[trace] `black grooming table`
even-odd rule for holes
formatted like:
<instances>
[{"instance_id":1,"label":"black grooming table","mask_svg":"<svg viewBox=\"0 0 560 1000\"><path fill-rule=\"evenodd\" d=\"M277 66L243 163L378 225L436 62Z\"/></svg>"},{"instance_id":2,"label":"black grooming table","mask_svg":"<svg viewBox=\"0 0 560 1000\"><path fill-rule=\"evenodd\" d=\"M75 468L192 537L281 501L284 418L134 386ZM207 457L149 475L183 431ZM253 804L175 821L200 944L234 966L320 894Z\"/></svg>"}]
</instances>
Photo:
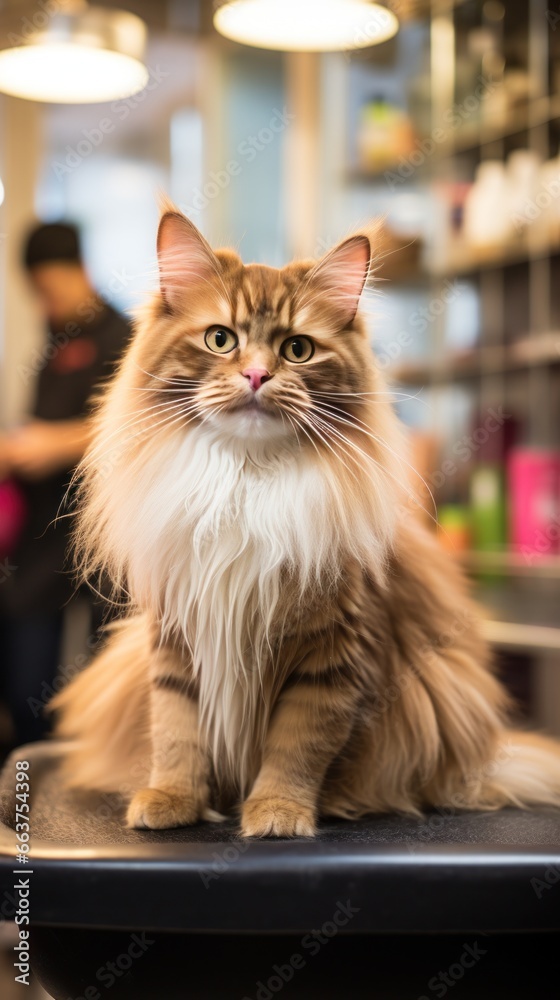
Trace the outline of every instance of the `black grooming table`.
<instances>
[{"instance_id":1,"label":"black grooming table","mask_svg":"<svg viewBox=\"0 0 560 1000\"><path fill-rule=\"evenodd\" d=\"M353 823L340 821L322 824L316 840L241 841L234 821L165 832L131 831L123 826L123 804L117 796L68 793L62 788L58 773L59 745L43 743L19 749L5 764L0 784L0 883L3 917L12 917L14 870L30 871L32 925L43 980L64 999L85 988L71 962L87 965L86 951L97 940L94 963L135 932L150 930L165 948L177 948L182 962L187 941L200 941L193 948L199 957L205 953L207 935L251 935L253 965L257 941L260 955L268 953L265 935L284 934L299 942L308 931L326 926L340 939L345 935L388 935L380 953L389 955L391 936L405 934L442 934L481 935L539 931L560 932L560 812L552 810L446 815L432 813L420 819L384 816ZM30 760L31 812L30 865L16 864L14 820L16 759ZM173 993L172 983L160 992L146 993L150 960L146 957L141 985L126 993L130 972L117 983L111 996L197 997L230 997L223 985L214 994L207 978L204 992ZM52 968L65 952L64 975L74 977L59 988ZM339 996L324 983L319 997ZM286 985L282 997L300 996ZM229 979L236 979L230 956ZM315 996L309 983L303 996ZM222 937L226 951L234 946ZM336 946L356 949L355 943Z\"/></svg>"}]
</instances>

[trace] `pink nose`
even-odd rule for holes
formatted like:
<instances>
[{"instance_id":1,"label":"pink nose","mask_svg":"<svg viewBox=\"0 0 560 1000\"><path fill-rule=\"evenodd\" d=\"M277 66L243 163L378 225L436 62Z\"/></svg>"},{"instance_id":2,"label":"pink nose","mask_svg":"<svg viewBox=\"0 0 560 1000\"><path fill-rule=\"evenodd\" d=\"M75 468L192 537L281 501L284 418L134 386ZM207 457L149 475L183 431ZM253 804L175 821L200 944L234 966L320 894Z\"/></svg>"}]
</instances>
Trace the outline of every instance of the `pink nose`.
<instances>
[{"instance_id":1,"label":"pink nose","mask_svg":"<svg viewBox=\"0 0 560 1000\"><path fill-rule=\"evenodd\" d=\"M248 379L252 390L255 392L259 389L264 382L269 380L271 377L270 373L265 369L261 368L248 368L242 371L243 376Z\"/></svg>"}]
</instances>

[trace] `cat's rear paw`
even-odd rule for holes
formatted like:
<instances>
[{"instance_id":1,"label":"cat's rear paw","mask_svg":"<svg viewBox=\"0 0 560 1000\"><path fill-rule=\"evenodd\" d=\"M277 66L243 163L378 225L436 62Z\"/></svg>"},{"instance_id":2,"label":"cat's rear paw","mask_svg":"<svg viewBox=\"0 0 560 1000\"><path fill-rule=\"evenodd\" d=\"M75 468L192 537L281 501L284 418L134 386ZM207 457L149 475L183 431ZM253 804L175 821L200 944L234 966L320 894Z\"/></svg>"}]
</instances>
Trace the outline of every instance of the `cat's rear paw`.
<instances>
[{"instance_id":1,"label":"cat's rear paw","mask_svg":"<svg viewBox=\"0 0 560 1000\"><path fill-rule=\"evenodd\" d=\"M250 837L294 837L298 836L311 837L315 835L315 819L314 812L308 807L287 798L273 797L249 799L243 805L241 831L243 836Z\"/></svg>"},{"instance_id":2,"label":"cat's rear paw","mask_svg":"<svg viewBox=\"0 0 560 1000\"><path fill-rule=\"evenodd\" d=\"M165 829L191 825L197 822L201 819L203 811L203 804L192 796L176 792L152 788L143 788L135 794L129 806L127 814L127 825L132 828L145 829Z\"/></svg>"}]
</instances>

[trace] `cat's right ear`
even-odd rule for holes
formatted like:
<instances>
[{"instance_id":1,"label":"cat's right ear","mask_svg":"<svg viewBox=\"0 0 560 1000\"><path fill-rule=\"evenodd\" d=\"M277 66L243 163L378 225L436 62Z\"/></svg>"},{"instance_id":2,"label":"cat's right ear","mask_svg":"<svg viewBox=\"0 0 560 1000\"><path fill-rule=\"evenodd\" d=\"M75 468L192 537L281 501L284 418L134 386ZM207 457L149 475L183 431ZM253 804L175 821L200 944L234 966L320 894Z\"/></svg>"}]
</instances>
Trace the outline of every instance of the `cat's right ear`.
<instances>
[{"instance_id":1,"label":"cat's right ear","mask_svg":"<svg viewBox=\"0 0 560 1000\"><path fill-rule=\"evenodd\" d=\"M161 294L168 308L172 310L176 309L190 287L210 280L220 274L220 264L208 243L191 221L177 210L168 210L162 215L159 225L157 237L157 249Z\"/></svg>"}]
</instances>

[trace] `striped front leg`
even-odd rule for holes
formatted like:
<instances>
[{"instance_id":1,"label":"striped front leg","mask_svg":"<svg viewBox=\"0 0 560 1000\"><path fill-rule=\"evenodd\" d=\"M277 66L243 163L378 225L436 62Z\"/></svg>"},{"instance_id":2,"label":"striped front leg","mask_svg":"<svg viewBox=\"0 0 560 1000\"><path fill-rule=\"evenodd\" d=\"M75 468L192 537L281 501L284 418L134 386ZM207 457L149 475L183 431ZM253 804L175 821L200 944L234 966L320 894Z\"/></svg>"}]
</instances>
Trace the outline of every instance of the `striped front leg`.
<instances>
[{"instance_id":1,"label":"striped front leg","mask_svg":"<svg viewBox=\"0 0 560 1000\"><path fill-rule=\"evenodd\" d=\"M326 770L349 738L361 694L360 686L354 668L344 661L326 667L316 662L321 657L315 652L306 659L285 685L273 714L266 742L262 766L252 790L242 809L242 835L247 836L314 836L319 795Z\"/></svg>"},{"instance_id":2,"label":"striped front leg","mask_svg":"<svg viewBox=\"0 0 560 1000\"><path fill-rule=\"evenodd\" d=\"M202 818L208 807L208 758L200 743L198 721L198 689L192 678L190 663L176 650L168 647L158 647L154 649L151 669L151 731L152 759L150 786L137 792L130 804L127 817L128 825L135 828L163 829L194 824Z\"/></svg>"}]
</instances>

